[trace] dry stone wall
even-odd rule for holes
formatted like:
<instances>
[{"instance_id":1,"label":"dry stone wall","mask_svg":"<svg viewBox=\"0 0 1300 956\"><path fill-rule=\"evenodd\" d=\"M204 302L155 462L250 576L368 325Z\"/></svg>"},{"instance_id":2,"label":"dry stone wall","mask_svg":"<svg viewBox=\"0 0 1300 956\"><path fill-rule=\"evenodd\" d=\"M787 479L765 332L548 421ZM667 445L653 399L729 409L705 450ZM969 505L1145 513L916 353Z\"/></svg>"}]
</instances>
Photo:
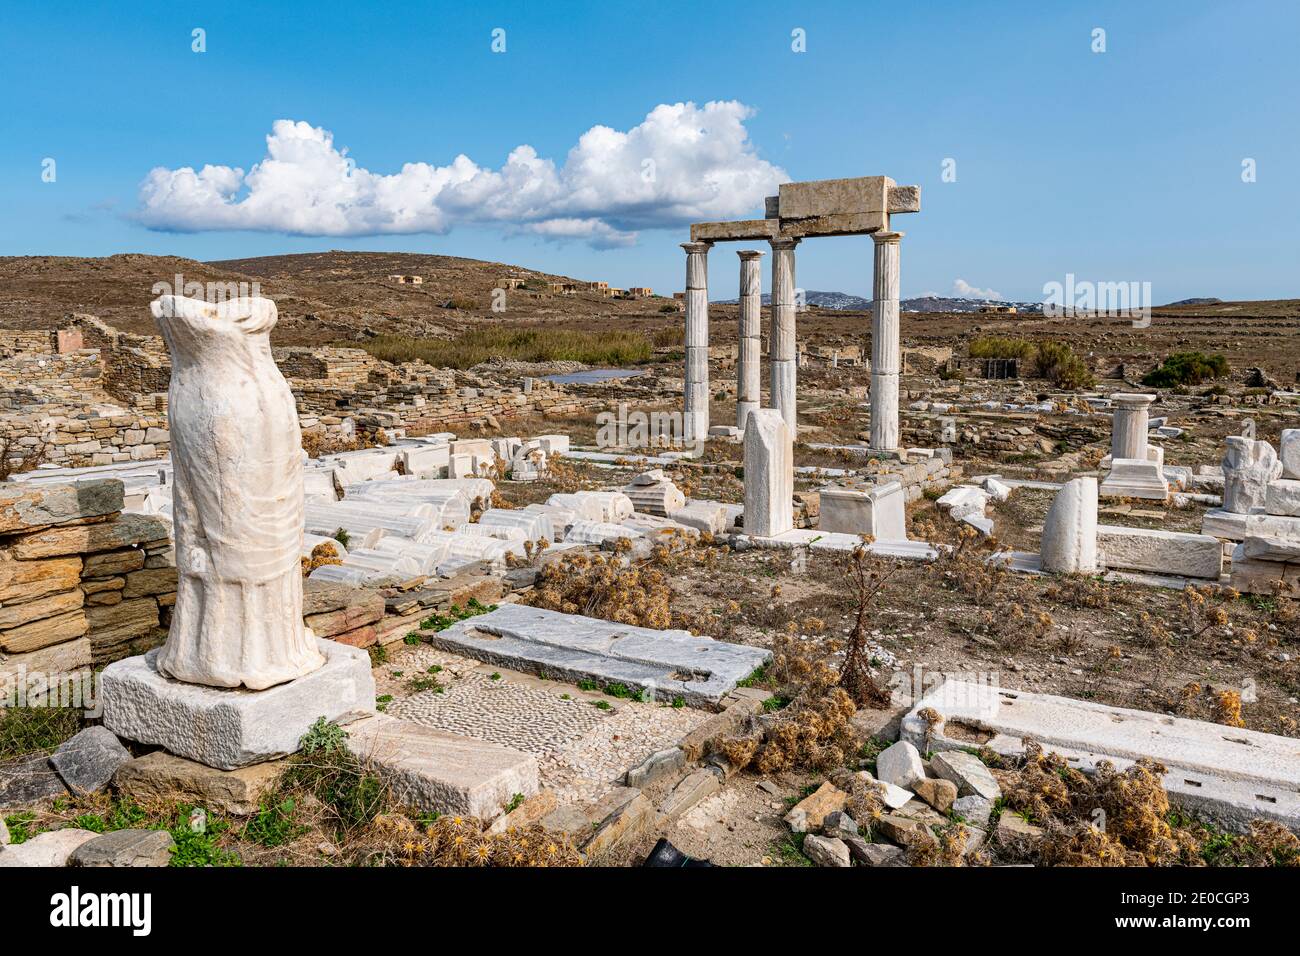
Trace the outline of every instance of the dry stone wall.
<instances>
[{"instance_id":1,"label":"dry stone wall","mask_svg":"<svg viewBox=\"0 0 1300 956\"><path fill-rule=\"evenodd\" d=\"M175 600L176 574L167 518L123 513L123 484L114 479L35 487L23 484L0 485L0 692L13 692L16 682L38 675L66 675L146 650L163 642Z\"/></svg>"}]
</instances>

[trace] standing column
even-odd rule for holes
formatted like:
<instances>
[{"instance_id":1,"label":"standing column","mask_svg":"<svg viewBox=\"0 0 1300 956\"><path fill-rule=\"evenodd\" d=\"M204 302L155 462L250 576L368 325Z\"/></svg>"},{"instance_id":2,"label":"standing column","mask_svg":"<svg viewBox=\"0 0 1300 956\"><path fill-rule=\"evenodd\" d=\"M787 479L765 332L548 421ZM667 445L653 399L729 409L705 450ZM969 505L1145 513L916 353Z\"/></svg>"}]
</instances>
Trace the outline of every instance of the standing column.
<instances>
[{"instance_id":1,"label":"standing column","mask_svg":"<svg viewBox=\"0 0 1300 956\"><path fill-rule=\"evenodd\" d=\"M903 234L898 232L874 233L874 252L871 386L870 403L870 449L877 452L896 452L899 446L899 380L901 360L899 333L900 245Z\"/></svg>"},{"instance_id":2,"label":"standing column","mask_svg":"<svg viewBox=\"0 0 1300 956\"><path fill-rule=\"evenodd\" d=\"M709 429L709 401L707 256L711 242L690 242L681 244L687 255L685 307L684 433L682 437L684 442L705 442Z\"/></svg>"},{"instance_id":3,"label":"standing column","mask_svg":"<svg viewBox=\"0 0 1300 956\"><path fill-rule=\"evenodd\" d=\"M797 436L797 403L796 399L797 377L796 326L794 294L795 286L795 249L799 239L782 238L769 240L773 251L772 270L770 337L770 402L772 407L780 411L791 437Z\"/></svg>"},{"instance_id":4,"label":"standing column","mask_svg":"<svg viewBox=\"0 0 1300 956\"><path fill-rule=\"evenodd\" d=\"M761 406L761 257L763 253L757 250L740 250L738 254L740 260L739 347L737 366L737 426L743 433L748 415Z\"/></svg>"},{"instance_id":5,"label":"standing column","mask_svg":"<svg viewBox=\"0 0 1300 956\"><path fill-rule=\"evenodd\" d=\"M1111 449L1111 459L1147 459L1149 408L1156 398L1154 394L1126 393L1113 394L1114 406Z\"/></svg>"}]
</instances>

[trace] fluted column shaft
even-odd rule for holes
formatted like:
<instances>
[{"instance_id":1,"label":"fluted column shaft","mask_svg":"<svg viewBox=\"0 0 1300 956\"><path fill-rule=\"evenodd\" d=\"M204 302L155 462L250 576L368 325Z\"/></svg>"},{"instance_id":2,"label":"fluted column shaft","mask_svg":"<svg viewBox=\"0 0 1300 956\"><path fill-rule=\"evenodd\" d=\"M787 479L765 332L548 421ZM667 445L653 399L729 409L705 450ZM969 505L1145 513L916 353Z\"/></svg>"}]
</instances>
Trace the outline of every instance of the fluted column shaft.
<instances>
[{"instance_id":1,"label":"fluted column shaft","mask_svg":"<svg viewBox=\"0 0 1300 956\"><path fill-rule=\"evenodd\" d=\"M874 250L871 387L870 402L870 449L880 452L896 452L899 447L899 378L901 370L901 353L899 335L900 243L903 234L898 232L873 233Z\"/></svg>"},{"instance_id":2,"label":"fluted column shaft","mask_svg":"<svg viewBox=\"0 0 1300 956\"><path fill-rule=\"evenodd\" d=\"M756 250L740 250L738 254L740 262L739 312L739 333L737 371L737 426L743 433L749 413L761 406L761 259L763 252Z\"/></svg>"},{"instance_id":3,"label":"fluted column shaft","mask_svg":"<svg viewBox=\"0 0 1300 956\"><path fill-rule=\"evenodd\" d=\"M684 441L706 441L710 424L708 347L709 343L708 316L707 257L711 242L691 242L681 244L687 255L685 303Z\"/></svg>"},{"instance_id":4,"label":"fluted column shaft","mask_svg":"<svg viewBox=\"0 0 1300 956\"><path fill-rule=\"evenodd\" d=\"M792 438L797 435L797 366L795 292L795 248L800 240L784 238L769 240L773 251L770 328L770 406L779 410Z\"/></svg>"}]
</instances>

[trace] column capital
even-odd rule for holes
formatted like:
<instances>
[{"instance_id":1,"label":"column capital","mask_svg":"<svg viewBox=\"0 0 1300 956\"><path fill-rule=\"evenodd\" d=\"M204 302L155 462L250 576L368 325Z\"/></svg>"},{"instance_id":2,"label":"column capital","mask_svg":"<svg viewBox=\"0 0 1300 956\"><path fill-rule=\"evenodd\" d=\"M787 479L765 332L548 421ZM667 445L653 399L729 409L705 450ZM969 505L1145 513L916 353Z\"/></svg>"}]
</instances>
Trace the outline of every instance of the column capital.
<instances>
[{"instance_id":1,"label":"column capital","mask_svg":"<svg viewBox=\"0 0 1300 956\"><path fill-rule=\"evenodd\" d=\"M1117 407L1139 409L1148 407L1156 401L1158 395L1143 393L1114 393L1111 397L1113 402Z\"/></svg>"},{"instance_id":2,"label":"column capital","mask_svg":"<svg viewBox=\"0 0 1300 956\"><path fill-rule=\"evenodd\" d=\"M898 244L906 233L894 231L890 232L883 231L879 231L871 234L874 242L878 244L885 244L889 243Z\"/></svg>"},{"instance_id":3,"label":"column capital","mask_svg":"<svg viewBox=\"0 0 1300 956\"><path fill-rule=\"evenodd\" d=\"M759 259L766 254L760 250L747 250L738 250L737 254L740 259L746 261Z\"/></svg>"},{"instance_id":4,"label":"column capital","mask_svg":"<svg viewBox=\"0 0 1300 956\"><path fill-rule=\"evenodd\" d=\"M794 249L800 242L800 238L788 237L776 237L768 240L771 247L774 251L785 251Z\"/></svg>"},{"instance_id":5,"label":"column capital","mask_svg":"<svg viewBox=\"0 0 1300 956\"><path fill-rule=\"evenodd\" d=\"M713 243L708 241L693 241L680 244L683 249L689 254L707 254Z\"/></svg>"}]
</instances>

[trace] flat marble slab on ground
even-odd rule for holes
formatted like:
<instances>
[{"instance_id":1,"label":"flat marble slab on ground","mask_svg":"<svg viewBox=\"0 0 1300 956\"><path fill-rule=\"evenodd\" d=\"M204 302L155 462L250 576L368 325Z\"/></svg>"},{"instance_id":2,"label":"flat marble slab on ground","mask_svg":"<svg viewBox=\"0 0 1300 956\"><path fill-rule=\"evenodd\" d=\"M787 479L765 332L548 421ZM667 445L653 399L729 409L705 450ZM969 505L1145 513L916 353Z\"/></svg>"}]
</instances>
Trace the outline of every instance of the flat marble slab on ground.
<instances>
[{"instance_id":1,"label":"flat marble slab on ground","mask_svg":"<svg viewBox=\"0 0 1300 956\"><path fill-rule=\"evenodd\" d=\"M825 532L812 529L795 529L773 537L763 537L751 535L740 535L743 539L755 547L773 549L790 549L806 546L818 551L851 552L864 542L859 535L836 532ZM938 555L937 550L925 541L900 540L896 541L874 541L867 545L867 551L875 556L905 560L934 561Z\"/></svg>"},{"instance_id":2,"label":"flat marble slab on ground","mask_svg":"<svg viewBox=\"0 0 1300 956\"><path fill-rule=\"evenodd\" d=\"M919 700L903 722L903 736L923 750L970 748L969 734L947 737L946 728L956 723L998 735L989 745L995 749L1032 739L1067 758L1073 766L1089 771L1101 760L1109 760L1120 770L1147 756L1169 768L1163 782L1173 801L1187 808L1203 810L1241 830L1255 817L1272 817L1293 826L1300 824L1300 740L1207 722L962 681L948 681ZM927 734L928 721L915 715L924 708L933 708L943 717L944 725Z\"/></svg>"},{"instance_id":3,"label":"flat marble slab on ground","mask_svg":"<svg viewBox=\"0 0 1300 956\"><path fill-rule=\"evenodd\" d=\"M491 612L461 622L431 636L432 646L487 662L567 681L593 680L603 683L621 683L634 690L652 690L656 699L670 702L679 697L692 706L711 706L771 657L769 651L694 635L682 630L658 630L508 603Z\"/></svg>"}]
</instances>

